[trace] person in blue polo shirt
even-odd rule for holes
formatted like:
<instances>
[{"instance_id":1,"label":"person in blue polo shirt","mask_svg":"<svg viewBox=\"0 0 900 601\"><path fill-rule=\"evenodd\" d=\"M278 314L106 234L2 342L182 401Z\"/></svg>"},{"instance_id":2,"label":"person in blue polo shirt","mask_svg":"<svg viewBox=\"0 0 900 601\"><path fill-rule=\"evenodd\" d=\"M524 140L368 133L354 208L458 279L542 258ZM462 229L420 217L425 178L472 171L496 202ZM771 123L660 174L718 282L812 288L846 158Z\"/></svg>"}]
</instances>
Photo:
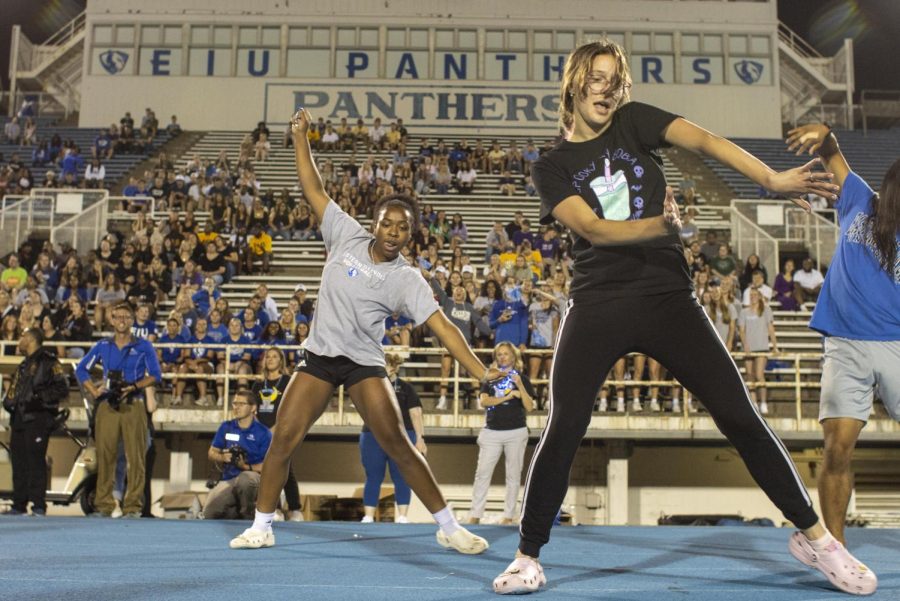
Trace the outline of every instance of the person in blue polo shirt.
<instances>
[{"instance_id":1,"label":"person in blue polo shirt","mask_svg":"<svg viewBox=\"0 0 900 601\"><path fill-rule=\"evenodd\" d=\"M152 344L147 340L135 338L130 331L135 319L133 309L126 301L113 306L111 314L114 335L96 343L78 364L75 374L80 384L96 399L111 389L117 389L122 393L106 402L100 402L95 410L95 439L97 450L98 477L94 506L101 515L110 516L116 508L113 491L119 439L123 441L127 464L127 485L122 510L126 517L140 517L143 503L145 474L145 453L147 448L148 414L156 410L154 397L145 396L145 390L161 381L161 370ZM103 378L100 384L92 382L90 372L97 362L102 365Z\"/></svg>"},{"instance_id":2,"label":"person in blue polo shirt","mask_svg":"<svg viewBox=\"0 0 900 601\"><path fill-rule=\"evenodd\" d=\"M205 519L248 519L254 516L262 464L272 439L271 430L255 419L258 397L245 390L239 390L235 395L232 405L233 419L223 422L215 435L208 453L208 458L222 468L222 479L208 494L203 513ZM232 451L237 446L242 452Z\"/></svg>"}]
</instances>

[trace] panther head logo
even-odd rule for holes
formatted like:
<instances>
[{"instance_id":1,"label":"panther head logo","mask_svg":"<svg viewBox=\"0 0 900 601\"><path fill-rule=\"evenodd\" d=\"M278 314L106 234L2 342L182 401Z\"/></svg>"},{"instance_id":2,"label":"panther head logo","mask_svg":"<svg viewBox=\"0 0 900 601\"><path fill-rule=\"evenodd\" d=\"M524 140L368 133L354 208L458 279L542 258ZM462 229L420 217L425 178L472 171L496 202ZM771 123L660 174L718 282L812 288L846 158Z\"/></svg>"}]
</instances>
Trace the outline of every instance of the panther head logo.
<instances>
[{"instance_id":1,"label":"panther head logo","mask_svg":"<svg viewBox=\"0 0 900 601\"><path fill-rule=\"evenodd\" d=\"M764 65L756 61L748 60L742 60L733 65L735 71L739 78L746 84L751 85L759 81L763 73Z\"/></svg>"},{"instance_id":2,"label":"panther head logo","mask_svg":"<svg viewBox=\"0 0 900 601\"><path fill-rule=\"evenodd\" d=\"M126 65L129 58L129 56L126 52L115 50L109 50L99 55L100 64L110 75L114 75L122 71Z\"/></svg>"}]
</instances>

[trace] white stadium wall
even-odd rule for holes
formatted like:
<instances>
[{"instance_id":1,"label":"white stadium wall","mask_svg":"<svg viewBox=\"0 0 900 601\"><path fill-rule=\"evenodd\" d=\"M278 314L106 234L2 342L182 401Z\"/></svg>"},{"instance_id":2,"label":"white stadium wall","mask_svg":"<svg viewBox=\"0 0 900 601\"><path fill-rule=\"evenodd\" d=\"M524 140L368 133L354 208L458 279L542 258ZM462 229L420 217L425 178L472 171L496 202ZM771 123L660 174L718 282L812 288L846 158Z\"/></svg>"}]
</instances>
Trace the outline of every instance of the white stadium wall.
<instances>
[{"instance_id":1,"label":"white stadium wall","mask_svg":"<svg viewBox=\"0 0 900 601\"><path fill-rule=\"evenodd\" d=\"M250 12L245 2L154 2L91 0L88 4L88 28L81 93L80 126L107 126L129 110L135 117L151 106L164 124L172 113L189 130L249 130L261 119L278 128L300 103L326 119L402 119L413 134L502 135L505 131L544 137L555 133L557 80L566 52L578 41L606 34L624 45L629 54L634 80L633 99L656 104L726 136L779 137L781 133L775 2L736 2L649 0L595 2L571 1L553 3L553 15L546 15L546 2L515 2L515 16L486 2L391 1L385 4L357 1L286 3L269 0L254 3Z\"/></svg>"}]
</instances>

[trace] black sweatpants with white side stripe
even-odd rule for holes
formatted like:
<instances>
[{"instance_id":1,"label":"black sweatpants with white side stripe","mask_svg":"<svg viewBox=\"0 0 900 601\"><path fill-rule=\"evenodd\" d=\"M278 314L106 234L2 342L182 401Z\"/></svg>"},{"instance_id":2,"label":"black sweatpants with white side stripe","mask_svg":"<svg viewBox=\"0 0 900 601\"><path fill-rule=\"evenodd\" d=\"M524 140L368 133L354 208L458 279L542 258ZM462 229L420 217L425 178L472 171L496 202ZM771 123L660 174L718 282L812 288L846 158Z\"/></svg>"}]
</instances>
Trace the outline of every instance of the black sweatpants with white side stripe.
<instances>
[{"instance_id":1,"label":"black sweatpants with white side stripe","mask_svg":"<svg viewBox=\"0 0 900 601\"><path fill-rule=\"evenodd\" d=\"M638 352L657 359L673 376L702 402L721 431L736 448L756 482L789 521L804 530L819 521L807 492L786 448L761 416L752 402L738 369L702 308L689 290L600 301L572 300L560 328L550 376L550 407L547 425L540 439L529 468L522 511L519 551L535 558L547 542L553 521L567 491L570 468L589 423L599 389L616 360L627 353Z\"/></svg>"}]
</instances>

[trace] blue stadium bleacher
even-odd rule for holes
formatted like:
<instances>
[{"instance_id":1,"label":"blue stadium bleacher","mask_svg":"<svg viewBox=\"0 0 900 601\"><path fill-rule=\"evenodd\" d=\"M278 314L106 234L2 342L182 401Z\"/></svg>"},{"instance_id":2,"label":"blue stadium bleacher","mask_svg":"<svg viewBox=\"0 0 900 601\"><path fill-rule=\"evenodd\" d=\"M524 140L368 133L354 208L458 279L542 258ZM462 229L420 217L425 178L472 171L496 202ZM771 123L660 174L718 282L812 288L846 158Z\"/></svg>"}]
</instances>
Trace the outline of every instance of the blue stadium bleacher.
<instances>
[{"instance_id":1,"label":"blue stadium bleacher","mask_svg":"<svg viewBox=\"0 0 900 601\"><path fill-rule=\"evenodd\" d=\"M80 149L80 154L88 165L91 159L91 151L95 138L101 133L101 128L84 128L55 126L50 118L38 118L37 138L42 141L51 139L57 133L62 140L71 139ZM136 165L145 159L148 153L165 141L165 133L161 131L162 139L158 136L151 147L142 154L115 154L112 159L102 161L106 171L106 188L112 188ZM0 143L0 154L6 162L14 153L18 154L20 159L31 169L34 177L35 187L39 187L44 180L44 172L51 169L59 171L58 167L49 164L42 167L36 167L31 164L33 151L36 146L21 146L7 143ZM79 182L84 174L80 173Z\"/></svg>"},{"instance_id":2,"label":"blue stadium bleacher","mask_svg":"<svg viewBox=\"0 0 900 601\"><path fill-rule=\"evenodd\" d=\"M834 130L841 148L851 167L877 191L889 166L900 156L900 128L887 130L870 130L866 135L862 131ZM731 140L778 171L804 164L811 157L805 156L799 157L787 151L783 139L735 138ZM717 161L708 157L703 157L704 163L732 189L738 198L759 198L759 186L742 175L724 166Z\"/></svg>"}]
</instances>

